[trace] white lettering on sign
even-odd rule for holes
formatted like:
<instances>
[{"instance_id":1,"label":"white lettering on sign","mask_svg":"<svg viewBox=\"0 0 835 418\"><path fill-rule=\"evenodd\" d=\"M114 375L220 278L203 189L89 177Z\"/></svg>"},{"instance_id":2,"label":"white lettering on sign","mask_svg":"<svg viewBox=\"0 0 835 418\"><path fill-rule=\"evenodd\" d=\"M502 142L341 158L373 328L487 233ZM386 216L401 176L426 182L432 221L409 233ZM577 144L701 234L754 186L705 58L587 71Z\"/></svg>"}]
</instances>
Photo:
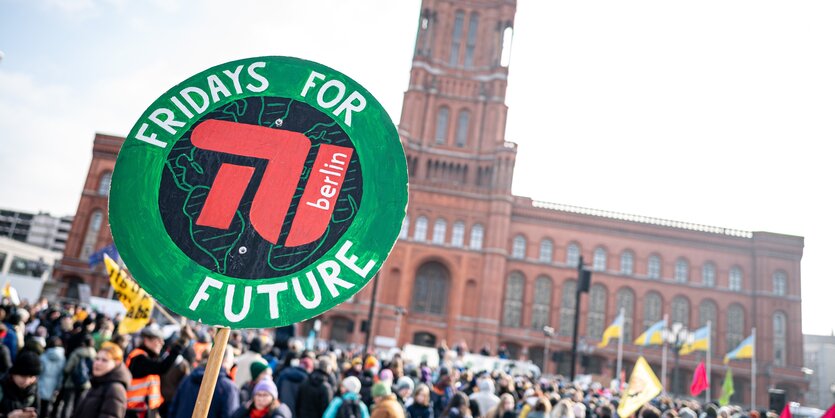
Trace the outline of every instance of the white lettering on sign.
<instances>
[{"instance_id":1,"label":"white lettering on sign","mask_svg":"<svg viewBox=\"0 0 835 418\"><path fill-rule=\"evenodd\" d=\"M192 300L189 309L195 311L202 303L218 297L225 291L224 312L226 319L233 323L243 321L253 310L258 311L265 303L269 303L269 315L272 320L280 317L279 295L292 287L294 301L302 307L309 310L319 307L327 296L336 300L341 294L339 289L351 289L355 287L355 283L365 279L377 261L373 259L366 260L364 268L358 267L359 256L347 253L354 244L350 241L346 241L337 253L336 260L324 260L303 274L303 278L298 276L291 278L289 282L276 283L253 286L226 284L209 276L205 277ZM342 275L346 272L352 272L359 276L347 277ZM218 290L217 292L208 293L210 288ZM323 295L322 284L328 292ZM242 286L242 295L237 291Z\"/></svg>"},{"instance_id":2,"label":"white lettering on sign","mask_svg":"<svg viewBox=\"0 0 835 418\"><path fill-rule=\"evenodd\" d=\"M338 117L344 113L343 120L348 127L352 126L352 112L360 112L366 107L367 101L359 92L353 91L345 99L346 87L342 81L335 79L328 80L317 89L319 90L316 97L318 105L326 109L330 109L336 106L333 115ZM302 90L300 96L306 97L311 88L317 88L317 80L325 80L327 76L312 70Z\"/></svg>"},{"instance_id":3,"label":"white lettering on sign","mask_svg":"<svg viewBox=\"0 0 835 418\"><path fill-rule=\"evenodd\" d=\"M260 61L249 64L246 73L248 77L244 80L248 83L243 87L241 77L244 66L240 65L231 70L227 68L216 74L211 74L206 77L205 86L191 86L183 88L178 95L172 96L168 99L173 106L154 109L147 118L148 122L142 122L134 138L141 141L160 148L166 148L169 143L160 139L160 135L169 134L173 137L179 133L179 128L183 128L188 121L205 113L211 104L236 95L244 95L244 89L250 92L257 93L265 91L269 86L269 80L257 71L266 68L266 62Z\"/></svg>"}]
</instances>

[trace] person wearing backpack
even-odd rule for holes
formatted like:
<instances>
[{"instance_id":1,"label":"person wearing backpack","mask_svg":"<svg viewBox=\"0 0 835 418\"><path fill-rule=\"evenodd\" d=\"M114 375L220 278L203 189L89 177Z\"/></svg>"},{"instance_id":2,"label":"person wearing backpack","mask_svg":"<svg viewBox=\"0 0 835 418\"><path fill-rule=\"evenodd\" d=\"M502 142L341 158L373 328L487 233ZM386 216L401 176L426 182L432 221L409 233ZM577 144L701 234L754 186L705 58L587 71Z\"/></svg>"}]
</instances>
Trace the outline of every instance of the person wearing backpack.
<instances>
[{"instance_id":1,"label":"person wearing backpack","mask_svg":"<svg viewBox=\"0 0 835 418\"><path fill-rule=\"evenodd\" d=\"M64 381L62 393L59 397L63 400L58 417L61 418L66 418L73 414L75 408L85 393L91 386L92 368L96 352L94 348L94 341L91 335L87 335L81 340L81 345L72 352L64 368ZM57 404L55 410L59 410Z\"/></svg>"},{"instance_id":2,"label":"person wearing backpack","mask_svg":"<svg viewBox=\"0 0 835 418\"><path fill-rule=\"evenodd\" d=\"M343 379L340 386L341 396L333 399L328 406L321 418L371 418L367 407L360 399L359 394L361 387L361 383L357 377L350 376Z\"/></svg>"}]
</instances>

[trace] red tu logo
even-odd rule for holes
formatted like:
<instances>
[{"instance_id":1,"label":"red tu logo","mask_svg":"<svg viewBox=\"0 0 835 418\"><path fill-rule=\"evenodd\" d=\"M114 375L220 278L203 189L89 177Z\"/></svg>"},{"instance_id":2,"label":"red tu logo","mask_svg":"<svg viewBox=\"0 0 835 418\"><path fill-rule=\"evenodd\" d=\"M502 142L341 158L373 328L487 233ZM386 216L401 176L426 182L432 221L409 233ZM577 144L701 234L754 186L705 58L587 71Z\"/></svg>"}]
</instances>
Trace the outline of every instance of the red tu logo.
<instances>
[{"instance_id":1,"label":"red tu logo","mask_svg":"<svg viewBox=\"0 0 835 418\"><path fill-rule=\"evenodd\" d=\"M289 210L311 146L310 140L302 133L246 124L216 120L206 120L194 128L191 138L193 145L200 149L267 160L267 164L250 209L250 220L253 227L260 236L273 244L277 243L282 225ZM329 223L353 152L351 148L326 144L321 144L285 243L286 247L300 246L314 241L322 236ZM255 171L254 167L223 163L214 180L196 224L225 230L229 228L234 216Z\"/></svg>"}]
</instances>

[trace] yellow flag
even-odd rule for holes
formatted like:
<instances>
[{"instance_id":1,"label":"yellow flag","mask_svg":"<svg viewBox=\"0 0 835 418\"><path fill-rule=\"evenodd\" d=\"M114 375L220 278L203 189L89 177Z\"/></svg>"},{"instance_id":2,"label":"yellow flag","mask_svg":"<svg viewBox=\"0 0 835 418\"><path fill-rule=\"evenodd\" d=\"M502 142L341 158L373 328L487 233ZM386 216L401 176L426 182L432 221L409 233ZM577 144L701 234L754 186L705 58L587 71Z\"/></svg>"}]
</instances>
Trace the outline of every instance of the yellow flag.
<instances>
[{"instance_id":1,"label":"yellow flag","mask_svg":"<svg viewBox=\"0 0 835 418\"><path fill-rule=\"evenodd\" d=\"M619 416L624 418L628 417L637 411L642 406L653 399L660 394L662 390L662 386L658 379L642 355L637 361L634 367L626 390L621 397L619 406L617 410Z\"/></svg>"},{"instance_id":2,"label":"yellow flag","mask_svg":"<svg viewBox=\"0 0 835 418\"><path fill-rule=\"evenodd\" d=\"M118 332L121 334L129 334L137 332L146 326L152 314L154 302L148 294L136 283L129 277L126 271L121 268L112 258L105 254L104 259L111 285L114 289L115 293L127 311L125 318L120 322Z\"/></svg>"}]
</instances>

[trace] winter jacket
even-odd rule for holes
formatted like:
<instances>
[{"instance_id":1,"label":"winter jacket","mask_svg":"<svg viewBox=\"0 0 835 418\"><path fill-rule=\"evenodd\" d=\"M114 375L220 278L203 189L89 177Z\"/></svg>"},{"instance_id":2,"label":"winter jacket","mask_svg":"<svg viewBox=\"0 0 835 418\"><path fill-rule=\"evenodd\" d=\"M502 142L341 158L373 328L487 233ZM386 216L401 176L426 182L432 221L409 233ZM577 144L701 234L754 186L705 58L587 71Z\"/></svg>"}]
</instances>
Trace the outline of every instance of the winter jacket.
<instances>
[{"instance_id":1,"label":"winter jacket","mask_svg":"<svg viewBox=\"0 0 835 418\"><path fill-rule=\"evenodd\" d=\"M470 403L477 403L479 414L482 416L486 415L489 410L499 404L500 398L494 394L495 388L493 382L488 379L483 379L478 382L479 391L470 395Z\"/></svg>"},{"instance_id":2,"label":"winter jacket","mask_svg":"<svg viewBox=\"0 0 835 418\"><path fill-rule=\"evenodd\" d=\"M357 401L360 408L361 418L371 418L367 407L360 399L358 395L352 392L343 393L342 397L335 397L330 403L321 418L335 418L337 412L344 401L349 400Z\"/></svg>"},{"instance_id":3,"label":"winter jacket","mask_svg":"<svg viewBox=\"0 0 835 418\"><path fill-rule=\"evenodd\" d=\"M14 329L14 326L7 322L6 321L7 332L5 337L3 337L2 342L9 350L11 360L14 361L16 357L19 346L17 335Z\"/></svg>"},{"instance_id":4,"label":"winter jacket","mask_svg":"<svg viewBox=\"0 0 835 418\"><path fill-rule=\"evenodd\" d=\"M10 351L8 347L1 343L0 344L0 375L7 372L11 368L12 364L11 356Z\"/></svg>"},{"instance_id":5,"label":"winter jacket","mask_svg":"<svg viewBox=\"0 0 835 418\"><path fill-rule=\"evenodd\" d=\"M168 418L191 418L196 402L199 390L205 371L205 366L200 366L182 381L170 405ZM207 418L230 418L235 411L240 408L238 389L225 370L221 369L218 378Z\"/></svg>"},{"instance_id":6,"label":"winter jacket","mask_svg":"<svg viewBox=\"0 0 835 418\"><path fill-rule=\"evenodd\" d=\"M296 406L296 401L298 394L299 387L308 379L308 374L303 368L292 366L283 369L276 378L275 382L278 390L279 398L280 402L287 405L294 417L298 416Z\"/></svg>"},{"instance_id":7,"label":"winter jacket","mask_svg":"<svg viewBox=\"0 0 835 418\"><path fill-rule=\"evenodd\" d=\"M264 418L293 418L292 413L286 405L282 403L277 407L272 409L266 414ZM250 418L251 404L248 404L241 407L233 414L231 418Z\"/></svg>"},{"instance_id":8,"label":"winter jacket","mask_svg":"<svg viewBox=\"0 0 835 418\"><path fill-rule=\"evenodd\" d=\"M39 398L37 392L37 383L31 385L23 389L19 388L14 382L10 374L5 374L0 379L0 416L5 417L12 411L29 407L39 408Z\"/></svg>"},{"instance_id":9,"label":"winter jacket","mask_svg":"<svg viewBox=\"0 0 835 418\"><path fill-rule=\"evenodd\" d=\"M390 394L386 396L372 409L371 418L405 418L404 410L400 403L397 400L395 394Z\"/></svg>"},{"instance_id":10,"label":"winter jacket","mask_svg":"<svg viewBox=\"0 0 835 418\"><path fill-rule=\"evenodd\" d=\"M46 400L53 399L54 393L61 388L63 377L63 372L66 362L64 347L58 347L52 347L46 350L40 357L42 365L42 372L39 377L38 382L38 392L40 398Z\"/></svg>"},{"instance_id":11,"label":"winter jacket","mask_svg":"<svg viewBox=\"0 0 835 418\"><path fill-rule=\"evenodd\" d=\"M91 381L91 388L76 407L73 418L121 418L125 416L127 400L126 390L131 380L131 376L125 364L119 363L114 369L102 376L92 376Z\"/></svg>"},{"instance_id":12,"label":"winter jacket","mask_svg":"<svg viewBox=\"0 0 835 418\"><path fill-rule=\"evenodd\" d=\"M306 381L299 388L296 402L297 410L296 416L301 417L321 417L333 397L333 390L329 382L328 374L320 370L314 370Z\"/></svg>"},{"instance_id":13,"label":"winter jacket","mask_svg":"<svg viewBox=\"0 0 835 418\"><path fill-rule=\"evenodd\" d=\"M434 418L434 411L431 405L426 406L415 403L412 403L407 409L410 418Z\"/></svg>"},{"instance_id":14,"label":"winter jacket","mask_svg":"<svg viewBox=\"0 0 835 418\"><path fill-rule=\"evenodd\" d=\"M76 387L71 376L75 367L81 359L89 358L91 361L95 358L96 352L94 348L90 347L80 347L73 351L66 363L64 369L64 388L72 389ZM84 383L80 389L85 390L91 388L91 383L89 382ZM92 364L92 361L89 363Z\"/></svg>"}]
</instances>

